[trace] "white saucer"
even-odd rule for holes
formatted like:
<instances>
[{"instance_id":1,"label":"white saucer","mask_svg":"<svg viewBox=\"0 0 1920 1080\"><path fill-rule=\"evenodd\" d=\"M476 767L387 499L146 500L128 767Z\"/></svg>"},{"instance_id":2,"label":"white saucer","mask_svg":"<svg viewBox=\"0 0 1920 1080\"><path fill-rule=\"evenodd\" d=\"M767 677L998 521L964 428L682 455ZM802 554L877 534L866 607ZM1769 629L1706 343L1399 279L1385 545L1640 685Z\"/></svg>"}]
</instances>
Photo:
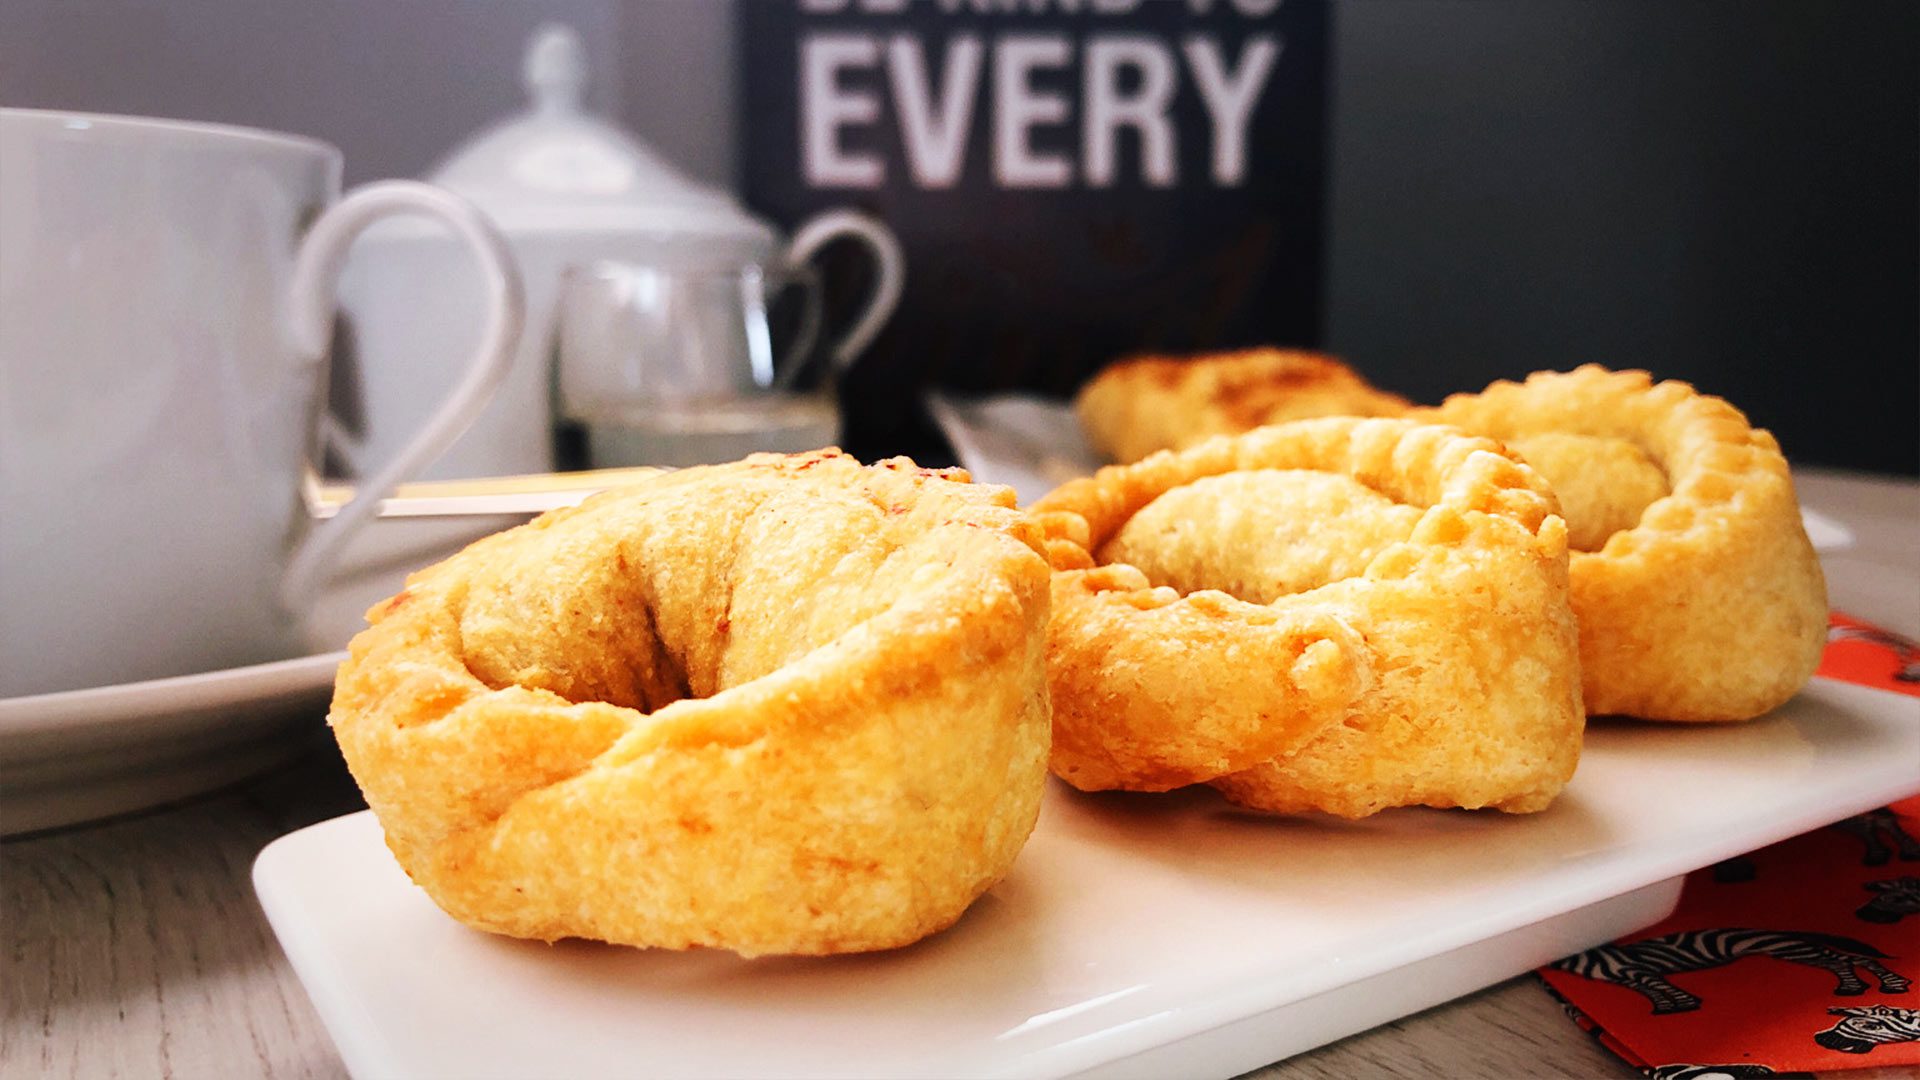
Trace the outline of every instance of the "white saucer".
<instances>
[{"instance_id":1,"label":"white saucer","mask_svg":"<svg viewBox=\"0 0 1920 1080\"><path fill-rule=\"evenodd\" d=\"M318 736L342 651L172 678L0 700L0 836L32 831L118 814L184 797L242 779L284 761L311 744L302 734Z\"/></svg>"},{"instance_id":2,"label":"white saucer","mask_svg":"<svg viewBox=\"0 0 1920 1080\"><path fill-rule=\"evenodd\" d=\"M304 634L316 655L147 681L0 699L0 836L58 827L156 805L232 783L285 761L324 736L324 717L342 647L364 624L363 612L401 587L408 572L439 561L483 536L520 524L539 512L578 502L591 492L658 471L650 468L403 485L400 495L383 501L380 517L348 544L337 572L304 618ZM344 499L345 488L327 494ZM331 516L331 503L318 516Z\"/></svg>"},{"instance_id":3,"label":"white saucer","mask_svg":"<svg viewBox=\"0 0 1920 1080\"><path fill-rule=\"evenodd\" d=\"M348 545L339 574L325 587L305 625L316 655L160 679L0 699L0 836L52 828L124 813L211 790L272 768L324 738L324 718L342 645L364 624L363 611L401 586L407 573L437 561L478 538L528 519L529 511L380 519Z\"/></svg>"}]
</instances>

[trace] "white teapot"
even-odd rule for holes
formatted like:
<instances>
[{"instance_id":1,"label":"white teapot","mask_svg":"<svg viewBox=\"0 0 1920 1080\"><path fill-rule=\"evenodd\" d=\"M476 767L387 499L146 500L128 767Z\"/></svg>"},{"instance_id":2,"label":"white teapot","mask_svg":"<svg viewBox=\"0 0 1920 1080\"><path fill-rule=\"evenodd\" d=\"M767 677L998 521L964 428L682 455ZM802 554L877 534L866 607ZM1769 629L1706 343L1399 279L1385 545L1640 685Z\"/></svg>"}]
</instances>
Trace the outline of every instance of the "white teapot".
<instances>
[{"instance_id":1,"label":"white teapot","mask_svg":"<svg viewBox=\"0 0 1920 1080\"><path fill-rule=\"evenodd\" d=\"M477 203L506 238L526 284L527 324L513 370L487 410L424 476L443 479L549 471L554 466L552 375L555 323L563 282L578 269L611 263L645 268L654 275L744 274L766 282L769 293L811 275L806 266L822 248L840 239L856 239L871 250L877 270L865 309L827 349L827 360L844 370L878 335L899 300L905 263L894 234L876 219L848 210L828 211L800 225L790 243L724 192L693 182L628 133L580 111L586 68L579 36L567 27L547 26L534 34L523 67L530 109L483 132L447 157L427 178ZM383 461L421 422L455 377L484 308L480 282L454 241L414 222L399 219L369 231L354 247L339 286L349 337L339 350L328 441L334 457L354 473L358 463ZM817 307L801 319L804 328L817 327Z\"/></svg>"}]
</instances>

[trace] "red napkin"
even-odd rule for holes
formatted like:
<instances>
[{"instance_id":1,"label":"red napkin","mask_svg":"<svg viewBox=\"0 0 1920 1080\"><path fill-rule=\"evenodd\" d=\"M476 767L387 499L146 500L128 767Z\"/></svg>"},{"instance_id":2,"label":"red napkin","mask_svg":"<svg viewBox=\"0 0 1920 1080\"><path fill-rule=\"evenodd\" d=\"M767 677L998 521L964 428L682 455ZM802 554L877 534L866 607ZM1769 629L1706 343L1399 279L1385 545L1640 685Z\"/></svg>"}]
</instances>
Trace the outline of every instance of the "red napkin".
<instances>
[{"instance_id":1,"label":"red napkin","mask_svg":"<svg viewBox=\"0 0 1920 1080\"><path fill-rule=\"evenodd\" d=\"M1626 939L1561 961L1538 972L1577 1023L1624 1060L1661 1080L1712 1075L1743 1077L1920 1064L1920 905L1920 796L1779 843L1688 876L1678 908L1668 919ZM1835 613L1819 675L1920 696L1920 650L1912 641Z\"/></svg>"},{"instance_id":2,"label":"red napkin","mask_svg":"<svg viewBox=\"0 0 1920 1080\"><path fill-rule=\"evenodd\" d=\"M1840 613L1831 613L1828 643L1817 675L1920 696L1920 644Z\"/></svg>"}]
</instances>

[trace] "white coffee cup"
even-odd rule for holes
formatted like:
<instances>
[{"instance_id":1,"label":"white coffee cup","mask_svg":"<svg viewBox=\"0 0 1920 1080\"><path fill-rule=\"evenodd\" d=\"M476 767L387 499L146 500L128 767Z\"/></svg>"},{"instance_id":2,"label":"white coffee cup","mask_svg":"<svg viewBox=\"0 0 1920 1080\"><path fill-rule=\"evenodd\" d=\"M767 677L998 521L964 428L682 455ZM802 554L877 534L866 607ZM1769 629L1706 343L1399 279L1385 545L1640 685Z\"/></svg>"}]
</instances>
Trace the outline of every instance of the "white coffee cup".
<instances>
[{"instance_id":1,"label":"white coffee cup","mask_svg":"<svg viewBox=\"0 0 1920 1080\"><path fill-rule=\"evenodd\" d=\"M525 315L520 280L500 237L471 205L446 190L404 180L370 184L339 198L341 156L328 144L293 136L214 125L0 108L0 697L13 697L219 669L299 655L314 646L303 637L301 614L347 538L375 515L378 498L456 439L508 372ZM394 214L420 214L444 222L481 266L487 302L465 374L409 444L361 484L357 499L324 523L312 518L312 456L333 320L333 290L348 244L368 224Z\"/></svg>"}]
</instances>

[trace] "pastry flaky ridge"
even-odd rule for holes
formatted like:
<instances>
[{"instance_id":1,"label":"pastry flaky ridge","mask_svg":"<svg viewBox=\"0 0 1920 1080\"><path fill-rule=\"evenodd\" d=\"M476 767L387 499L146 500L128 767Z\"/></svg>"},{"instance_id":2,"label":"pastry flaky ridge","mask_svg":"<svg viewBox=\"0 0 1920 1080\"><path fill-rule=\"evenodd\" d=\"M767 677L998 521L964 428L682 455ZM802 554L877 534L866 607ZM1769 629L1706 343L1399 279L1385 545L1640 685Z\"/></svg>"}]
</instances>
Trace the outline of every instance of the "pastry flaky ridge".
<instances>
[{"instance_id":1,"label":"pastry flaky ridge","mask_svg":"<svg viewBox=\"0 0 1920 1080\"><path fill-rule=\"evenodd\" d=\"M1569 601L1567 532L1545 480L1497 442L1406 420L1340 418L1293 422L1159 454L1068 483L1034 505L1055 571L1048 662L1055 711L1054 772L1077 788L1159 790L1194 782L1211 782L1235 802L1276 812L1318 810L1355 818L1397 805L1493 807L1519 812L1543 808L1573 775L1584 726L1575 624Z\"/></svg>"},{"instance_id":2,"label":"pastry flaky ridge","mask_svg":"<svg viewBox=\"0 0 1920 1080\"><path fill-rule=\"evenodd\" d=\"M946 926L1007 871L1037 819L1050 734L1043 656L1050 587L1039 534L1005 488L970 485L963 472L919 470L903 459L868 468L835 451L683 470L608 492L485 540L410 579L403 592L374 609L340 671L329 723L401 866L445 910L471 926L523 938L583 937L642 946L715 946L746 954L821 954L897 947Z\"/></svg>"}]
</instances>

